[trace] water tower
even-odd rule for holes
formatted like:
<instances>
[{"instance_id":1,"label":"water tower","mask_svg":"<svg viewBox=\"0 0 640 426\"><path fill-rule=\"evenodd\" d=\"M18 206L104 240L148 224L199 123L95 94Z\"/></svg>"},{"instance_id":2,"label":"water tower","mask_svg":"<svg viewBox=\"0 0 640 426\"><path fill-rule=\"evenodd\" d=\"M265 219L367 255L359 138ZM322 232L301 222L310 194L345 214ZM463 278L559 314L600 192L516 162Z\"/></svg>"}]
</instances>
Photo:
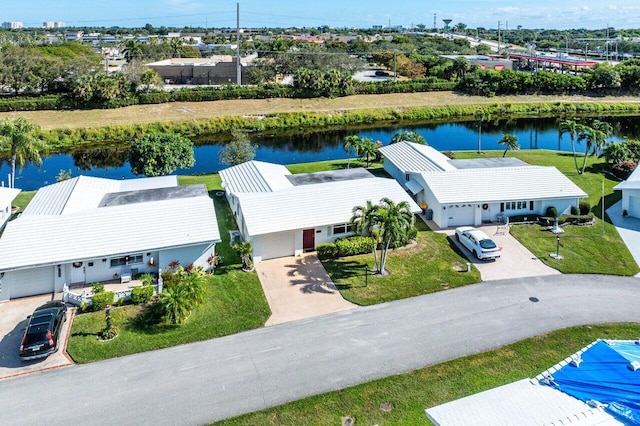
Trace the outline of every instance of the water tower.
<instances>
[{"instance_id":1,"label":"water tower","mask_svg":"<svg viewBox=\"0 0 640 426\"><path fill-rule=\"evenodd\" d=\"M443 19L444 25L445 23L444 30L446 32L450 30L450 26L449 25L452 21L452 19Z\"/></svg>"}]
</instances>

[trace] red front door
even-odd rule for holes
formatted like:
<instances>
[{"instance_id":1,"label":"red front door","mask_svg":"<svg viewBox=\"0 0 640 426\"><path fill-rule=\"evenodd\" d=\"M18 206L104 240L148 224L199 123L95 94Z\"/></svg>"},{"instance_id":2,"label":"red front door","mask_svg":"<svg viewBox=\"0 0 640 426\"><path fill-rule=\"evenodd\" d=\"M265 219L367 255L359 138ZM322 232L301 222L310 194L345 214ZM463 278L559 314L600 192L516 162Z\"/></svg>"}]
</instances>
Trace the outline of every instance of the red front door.
<instances>
[{"instance_id":1,"label":"red front door","mask_svg":"<svg viewBox=\"0 0 640 426\"><path fill-rule=\"evenodd\" d=\"M304 230L303 231L303 250L306 251L311 251L315 249L315 229L306 229Z\"/></svg>"}]
</instances>

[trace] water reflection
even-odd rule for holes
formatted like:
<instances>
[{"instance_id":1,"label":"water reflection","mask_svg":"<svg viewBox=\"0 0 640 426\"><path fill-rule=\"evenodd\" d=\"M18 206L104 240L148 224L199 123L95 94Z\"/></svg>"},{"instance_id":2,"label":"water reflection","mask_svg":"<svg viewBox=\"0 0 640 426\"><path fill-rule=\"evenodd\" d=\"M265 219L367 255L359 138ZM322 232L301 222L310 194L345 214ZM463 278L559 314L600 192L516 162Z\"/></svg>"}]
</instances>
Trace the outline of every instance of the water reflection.
<instances>
[{"instance_id":1,"label":"water reflection","mask_svg":"<svg viewBox=\"0 0 640 426\"><path fill-rule=\"evenodd\" d=\"M383 126L355 126L347 128L326 130L320 129L307 129L273 132L252 137L257 146L256 159L282 164L299 163L347 158L340 142L347 136L354 134L387 144L393 135L400 130L411 130L419 132L434 148L442 151L477 150L477 121L461 121L444 123L424 122L396 122ZM40 170L32 166L27 167L16 175L16 186L25 190L32 190L54 182L59 170L71 170L73 177L81 174L119 179L133 177L126 159L127 149L121 145L111 145L75 150L69 154L54 155L43 159L43 165ZM504 133L512 133L517 137L522 149L571 150L569 135L558 136L559 118L525 119L495 118L482 123L482 150L503 150L498 142ZM218 162L219 151L229 138L228 134L194 138L196 161L195 166L188 170L177 170L178 174L198 174L215 172L226 167ZM623 138L640 139L640 117L596 117L611 124L615 130L613 140L619 140ZM0 181L6 182L10 169L6 161L0 169ZM586 119L576 119L588 123L594 118Z\"/></svg>"}]
</instances>

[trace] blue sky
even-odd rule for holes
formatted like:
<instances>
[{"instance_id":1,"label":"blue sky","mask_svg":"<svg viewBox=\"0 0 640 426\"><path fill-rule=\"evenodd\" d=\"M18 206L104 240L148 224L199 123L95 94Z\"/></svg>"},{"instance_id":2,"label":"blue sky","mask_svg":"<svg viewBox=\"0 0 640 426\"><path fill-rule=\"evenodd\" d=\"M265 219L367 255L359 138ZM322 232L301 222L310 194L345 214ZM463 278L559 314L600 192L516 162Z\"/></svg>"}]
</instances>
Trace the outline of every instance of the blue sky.
<instances>
[{"instance_id":1,"label":"blue sky","mask_svg":"<svg viewBox=\"0 0 640 426\"><path fill-rule=\"evenodd\" d=\"M406 27L422 24L432 28L435 13L437 17L437 26L442 27L442 19L449 18L453 20L452 25L461 22L470 27L496 28L500 20L502 28L515 28L520 25L525 28L604 28L608 25L618 28L640 28L640 2L633 0L598 1L594 0L539 0L530 2L493 0L454 0L435 2L408 0L323 0L319 1L287 0L240 0L241 26L246 27L335 26L341 26L369 28L373 25L402 25ZM236 2L210 0L4 0L0 13L0 21L21 21L27 26L41 26L43 21L63 21L72 26L119 26L124 27L141 26L147 23L157 26L186 26L235 27Z\"/></svg>"}]
</instances>

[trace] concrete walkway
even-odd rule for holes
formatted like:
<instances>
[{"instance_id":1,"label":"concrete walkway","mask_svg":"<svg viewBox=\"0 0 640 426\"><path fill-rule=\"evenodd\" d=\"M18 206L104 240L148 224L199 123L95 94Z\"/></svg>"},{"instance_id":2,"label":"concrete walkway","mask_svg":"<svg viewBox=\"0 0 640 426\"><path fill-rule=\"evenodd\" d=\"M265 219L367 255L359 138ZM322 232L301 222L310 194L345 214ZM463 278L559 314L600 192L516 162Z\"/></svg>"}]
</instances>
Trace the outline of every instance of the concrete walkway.
<instances>
[{"instance_id":1,"label":"concrete walkway","mask_svg":"<svg viewBox=\"0 0 640 426\"><path fill-rule=\"evenodd\" d=\"M33 407L49 407L63 396L71 396L62 408L46 410L46 424L65 425L72 419L81 419L84 424L203 424L299 399L492 349L529 337L562 328L584 324L612 322L640 322L640 286L637 278L596 275L554 275L543 277L486 282L404 300L330 314L318 319L296 321L216 339L84 365L76 366L0 381L0 424L42 424L43 412Z\"/></svg>"},{"instance_id":2,"label":"concrete walkway","mask_svg":"<svg viewBox=\"0 0 640 426\"><path fill-rule=\"evenodd\" d=\"M358 306L344 300L315 254L308 254L298 257L288 257L268 260L256 264L256 269L267 300L273 314L266 322L266 326L302 319L314 317L357 307Z\"/></svg>"},{"instance_id":3,"label":"concrete walkway","mask_svg":"<svg viewBox=\"0 0 640 426\"><path fill-rule=\"evenodd\" d=\"M631 217L622 217L622 201L619 202L610 207L606 212L634 258L639 266L640 264L640 219ZM640 272L635 276L640 278Z\"/></svg>"}]
</instances>

